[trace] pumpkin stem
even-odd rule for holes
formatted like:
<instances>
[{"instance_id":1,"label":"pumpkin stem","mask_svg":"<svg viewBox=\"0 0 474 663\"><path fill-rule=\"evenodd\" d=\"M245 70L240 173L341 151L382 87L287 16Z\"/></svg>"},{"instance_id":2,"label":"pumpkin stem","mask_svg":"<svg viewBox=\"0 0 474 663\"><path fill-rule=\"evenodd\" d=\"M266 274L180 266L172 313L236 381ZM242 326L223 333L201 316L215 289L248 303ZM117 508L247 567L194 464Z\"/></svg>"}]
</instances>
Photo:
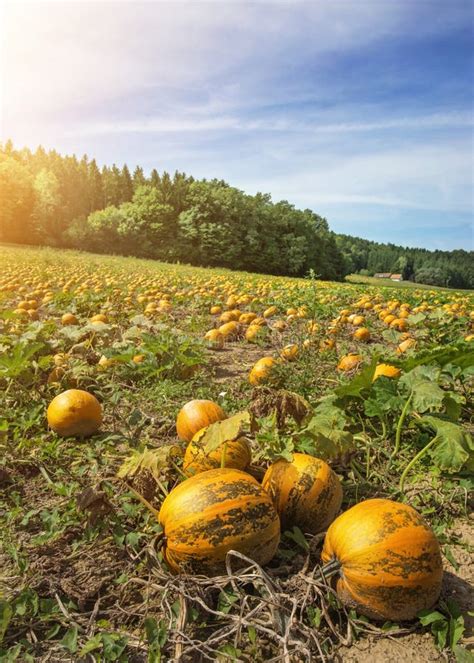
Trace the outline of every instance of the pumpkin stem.
<instances>
[{"instance_id":1,"label":"pumpkin stem","mask_svg":"<svg viewBox=\"0 0 474 663\"><path fill-rule=\"evenodd\" d=\"M315 577L328 579L337 574L341 568L341 564L339 560L335 557L328 562L322 566Z\"/></svg>"},{"instance_id":2,"label":"pumpkin stem","mask_svg":"<svg viewBox=\"0 0 474 663\"><path fill-rule=\"evenodd\" d=\"M226 457L227 447L227 443L226 441L223 445L223 447L221 457L221 468L225 468L226 466Z\"/></svg>"}]
</instances>

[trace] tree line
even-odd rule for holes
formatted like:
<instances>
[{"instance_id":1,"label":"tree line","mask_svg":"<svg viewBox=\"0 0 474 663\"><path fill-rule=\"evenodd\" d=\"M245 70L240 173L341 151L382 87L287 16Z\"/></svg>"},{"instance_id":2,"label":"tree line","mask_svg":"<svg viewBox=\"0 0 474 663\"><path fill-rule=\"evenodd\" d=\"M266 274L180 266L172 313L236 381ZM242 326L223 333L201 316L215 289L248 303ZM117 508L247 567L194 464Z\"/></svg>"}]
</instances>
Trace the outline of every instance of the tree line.
<instances>
[{"instance_id":1,"label":"tree line","mask_svg":"<svg viewBox=\"0 0 474 663\"><path fill-rule=\"evenodd\" d=\"M457 288L474 288L474 252L462 250L444 251L439 250L431 251L426 249L397 246L390 243L384 244L346 235L338 235L336 241L344 260L344 273L359 273L365 275L372 276L377 273L389 272L402 274L403 279L425 284Z\"/></svg>"},{"instance_id":2,"label":"tree line","mask_svg":"<svg viewBox=\"0 0 474 663\"><path fill-rule=\"evenodd\" d=\"M263 273L304 276L311 270L326 280L339 280L352 271L401 271L405 277L425 282L458 287L474 287L474 276L467 266L473 256L463 252L433 252L374 243L330 232L326 219L308 209L300 211L287 201L273 202L269 194L249 195L221 180L197 180L180 172L171 174L153 169L148 175L138 166L131 173L127 165L99 168L95 160L87 157L63 156L55 151L18 149L10 141L0 145L0 241L18 243L43 244L207 266L218 266Z\"/></svg>"}]
</instances>

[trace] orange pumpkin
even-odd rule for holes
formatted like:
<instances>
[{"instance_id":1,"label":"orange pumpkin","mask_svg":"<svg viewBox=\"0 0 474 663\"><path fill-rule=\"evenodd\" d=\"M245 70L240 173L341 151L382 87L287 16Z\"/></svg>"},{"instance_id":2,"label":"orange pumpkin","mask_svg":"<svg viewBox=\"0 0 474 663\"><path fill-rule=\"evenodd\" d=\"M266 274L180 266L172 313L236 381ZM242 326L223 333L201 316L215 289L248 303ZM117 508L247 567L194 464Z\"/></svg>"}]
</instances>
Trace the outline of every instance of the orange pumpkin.
<instances>
[{"instance_id":1,"label":"orange pumpkin","mask_svg":"<svg viewBox=\"0 0 474 663\"><path fill-rule=\"evenodd\" d=\"M443 572L440 548L435 535L416 510L408 505L385 499L370 499L356 505L338 517L328 529L322 552L322 561L338 568L337 592L343 602L371 618L395 621L413 619L420 610L432 607L439 597Z\"/></svg>"},{"instance_id":2,"label":"orange pumpkin","mask_svg":"<svg viewBox=\"0 0 474 663\"><path fill-rule=\"evenodd\" d=\"M215 422L226 418L226 414L219 405L209 400L201 400L197 399L190 401L184 405L178 414L176 422L176 426L178 437L183 440L190 442L197 432Z\"/></svg>"},{"instance_id":3,"label":"orange pumpkin","mask_svg":"<svg viewBox=\"0 0 474 663\"><path fill-rule=\"evenodd\" d=\"M357 354L349 354L342 357L337 365L337 369L341 371L346 372L350 371L358 367L362 360L362 356Z\"/></svg>"},{"instance_id":4,"label":"orange pumpkin","mask_svg":"<svg viewBox=\"0 0 474 663\"><path fill-rule=\"evenodd\" d=\"M374 381L380 377L396 378L400 377L401 373L400 369L394 366L387 364L382 364L377 365L374 372L373 381Z\"/></svg>"},{"instance_id":5,"label":"orange pumpkin","mask_svg":"<svg viewBox=\"0 0 474 663\"><path fill-rule=\"evenodd\" d=\"M184 456L183 469L186 475L193 475L204 471L221 467L223 462L223 467L233 468L243 470L248 466L251 460L251 452L249 444L245 437L240 438L222 443L219 447L209 452L206 452L205 445L200 441L206 429L197 432L188 445Z\"/></svg>"},{"instance_id":6,"label":"orange pumpkin","mask_svg":"<svg viewBox=\"0 0 474 663\"><path fill-rule=\"evenodd\" d=\"M224 346L224 342L225 340L223 334L217 329L212 329L205 333L205 337L204 337L207 342L208 347L212 349L222 349Z\"/></svg>"},{"instance_id":7,"label":"orange pumpkin","mask_svg":"<svg viewBox=\"0 0 474 663\"><path fill-rule=\"evenodd\" d=\"M281 350L280 355L281 358L287 361L294 361L298 358L299 350L298 345L294 344L287 345Z\"/></svg>"},{"instance_id":8,"label":"orange pumpkin","mask_svg":"<svg viewBox=\"0 0 474 663\"><path fill-rule=\"evenodd\" d=\"M270 378L273 369L276 363L275 359L271 357L263 357L255 363L249 374L249 383L255 386L267 382Z\"/></svg>"},{"instance_id":9,"label":"orange pumpkin","mask_svg":"<svg viewBox=\"0 0 474 663\"><path fill-rule=\"evenodd\" d=\"M65 437L73 436L80 437L87 437L92 435L98 431L102 423L102 409L100 404L94 395L82 390L70 389L60 394L53 399L47 409L47 419L49 427L60 436Z\"/></svg>"},{"instance_id":10,"label":"orange pumpkin","mask_svg":"<svg viewBox=\"0 0 474 663\"><path fill-rule=\"evenodd\" d=\"M325 461L306 454L294 453L292 462L281 459L269 467L261 484L271 497L276 509L280 516L282 529L286 529L296 526L305 532L314 534L324 530L333 521L341 506L342 500L342 487L337 476Z\"/></svg>"},{"instance_id":11,"label":"orange pumpkin","mask_svg":"<svg viewBox=\"0 0 474 663\"><path fill-rule=\"evenodd\" d=\"M70 313L65 313L61 318L61 324L65 326L76 325L78 324L78 320L76 316L74 314Z\"/></svg>"},{"instance_id":12,"label":"orange pumpkin","mask_svg":"<svg viewBox=\"0 0 474 663\"><path fill-rule=\"evenodd\" d=\"M364 327L360 327L354 332L353 337L356 341L357 340L365 342L370 340L370 332L368 328Z\"/></svg>"},{"instance_id":13,"label":"orange pumpkin","mask_svg":"<svg viewBox=\"0 0 474 663\"><path fill-rule=\"evenodd\" d=\"M270 498L255 479L247 473L235 469L223 468L200 473L184 481L171 491L162 504L158 519L164 530L163 557L173 571L214 575L224 571L226 554L230 550L236 550L248 556L261 565L270 561L276 552L280 538L280 522Z\"/></svg>"}]
</instances>

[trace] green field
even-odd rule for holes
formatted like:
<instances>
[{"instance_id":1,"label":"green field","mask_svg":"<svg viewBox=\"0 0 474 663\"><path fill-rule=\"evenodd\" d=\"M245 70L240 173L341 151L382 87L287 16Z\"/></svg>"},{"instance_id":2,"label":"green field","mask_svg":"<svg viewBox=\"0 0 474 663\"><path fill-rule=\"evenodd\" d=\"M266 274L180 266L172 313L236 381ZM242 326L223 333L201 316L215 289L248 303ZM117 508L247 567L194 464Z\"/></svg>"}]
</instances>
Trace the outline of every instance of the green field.
<instances>
[{"instance_id":1,"label":"green field","mask_svg":"<svg viewBox=\"0 0 474 663\"><path fill-rule=\"evenodd\" d=\"M0 265L0 661L254 661L363 660L364 646L396 637L405 658L420 647L431 660L468 660L465 648L471 598L469 583L472 531L468 519L473 463L473 297L472 293L393 282L336 283L185 266L76 252L1 245ZM244 562L229 554L226 567L217 543L235 512L215 517L195 500L185 508L197 514L189 560L171 563L173 518L162 527L156 518L165 497L188 479L187 441L178 437L175 420L183 405L193 399L211 399L226 416L198 437L200 468L235 474L230 468L234 446L244 437L252 459L242 467L260 498L271 504L271 494L259 485L266 470L276 462L294 463L295 453L321 459L331 467L342 490L342 513L367 500L383 498L415 508L428 524L419 527L441 551L444 575L441 591L419 590L421 567L431 573L429 555L422 563L414 534L397 564L411 564L412 571L398 574L410 583L395 614L393 596L381 601L383 619L368 616L377 596L349 605L330 576L320 575L321 555L328 523L316 532L310 523L327 507L319 501L309 522L295 512L283 517L280 542L273 558L251 561L266 533L258 530L260 516L246 517L252 498L240 500L233 526L249 541ZM87 418L90 436L73 432L77 422L84 424L79 406L71 421L59 405L47 420L48 405L66 390L81 390L96 398L103 416ZM381 552L371 575L397 577ZM208 574L203 550L217 566ZM267 357L264 370L255 370L255 363Z\"/></svg>"}]
</instances>

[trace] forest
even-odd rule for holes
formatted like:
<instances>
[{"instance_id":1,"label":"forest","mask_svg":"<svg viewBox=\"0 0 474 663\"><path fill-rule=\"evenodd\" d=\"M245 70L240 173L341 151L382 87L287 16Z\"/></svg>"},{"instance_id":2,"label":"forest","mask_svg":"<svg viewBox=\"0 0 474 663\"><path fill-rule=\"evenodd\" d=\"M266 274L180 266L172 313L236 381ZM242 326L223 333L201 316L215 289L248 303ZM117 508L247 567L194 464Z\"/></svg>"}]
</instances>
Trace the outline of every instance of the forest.
<instances>
[{"instance_id":1,"label":"forest","mask_svg":"<svg viewBox=\"0 0 474 663\"><path fill-rule=\"evenodd\" d=\"M0 145L0 241L4 242L74 248L101 253L112 253L206 266L214 266L279 275L304 276L312 273L326 280L341 280L348 273L371 275L377 272L401 272L404 279L427 284L460 288L474 288L474 255L472 251L431 251L378 243L332 232L326 219L308 209L300 210L287 201L272 202L270 194L249 195L221 180L198 180L181 172L171 174L154 169L147 175L139 165L131 172L126 164L99 167L94 158L67 156L39 147L33 152L26 148L16 150L11 141Z\"/></svg>"}]
</instances>

